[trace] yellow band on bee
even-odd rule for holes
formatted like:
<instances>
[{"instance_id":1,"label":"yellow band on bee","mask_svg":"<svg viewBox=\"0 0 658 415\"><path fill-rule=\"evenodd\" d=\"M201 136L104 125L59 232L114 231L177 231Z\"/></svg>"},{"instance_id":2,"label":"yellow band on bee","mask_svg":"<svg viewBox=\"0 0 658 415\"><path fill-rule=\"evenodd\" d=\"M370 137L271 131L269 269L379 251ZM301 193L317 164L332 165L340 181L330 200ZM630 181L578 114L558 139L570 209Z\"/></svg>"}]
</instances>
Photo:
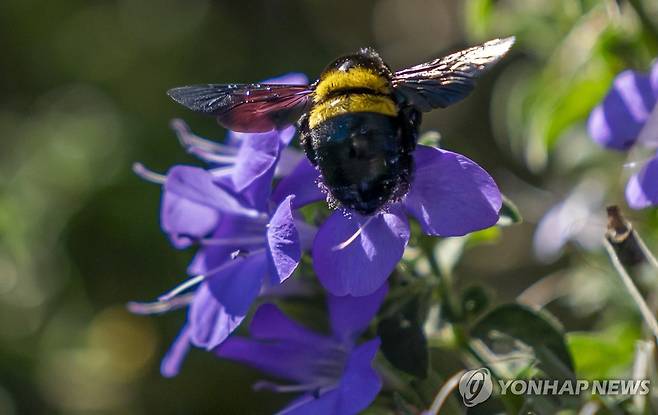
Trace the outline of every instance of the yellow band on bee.
<instances>
[{"instance_id":1,"label":"yellow band on bee","mask_svg":"<svg viewBox=\"0 0 658 415\"><path fill-rule=\"evenodd\" d=\"M326 73L321 79L315 90L314 98L315 102L320 102L333 92L343 89L358 88L366 88L381 94L390 94L390 85L387 79L370 69L362 67L355 67L345 71L340 71L336 70Z\"/></svg>"},{"instance_id":2,"label":"yellow band on bee","mask_svg":"<svg viewBox=\"0 0 658 415\"><path fill-rule=\"evenodd\" d=\"M314 106L310 113L309 120L309 127L313 128L327 119L343 114L361 112L372 112L390 116L397 116L398 110L395 104L391 98L387 96L368 94L347 94L334 97Z\"/></svg>"}]
</instances>

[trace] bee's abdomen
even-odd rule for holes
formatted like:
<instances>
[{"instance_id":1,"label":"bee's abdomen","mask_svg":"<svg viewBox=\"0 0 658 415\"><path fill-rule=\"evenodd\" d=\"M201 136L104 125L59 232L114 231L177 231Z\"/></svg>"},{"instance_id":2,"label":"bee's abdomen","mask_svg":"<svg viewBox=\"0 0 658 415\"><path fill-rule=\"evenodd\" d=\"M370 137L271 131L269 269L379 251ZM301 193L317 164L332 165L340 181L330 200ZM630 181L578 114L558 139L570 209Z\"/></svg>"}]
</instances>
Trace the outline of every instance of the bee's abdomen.
<instances>
[{"instance_id":1,"label":"bee's abdomen","mask_svg":"<svg viewBox=\"0 0 658 415\"><path fill-rule=\"evenodd\" d=\"M409 175L411 167L410 155L401 150L403 137L399 117L372 112L351 112L333 116L310 130L310 137L315 158L331 197L345 207L353 209L363 214L372 214L393 198L400 186Z\"/></svg>"}]
</instances>

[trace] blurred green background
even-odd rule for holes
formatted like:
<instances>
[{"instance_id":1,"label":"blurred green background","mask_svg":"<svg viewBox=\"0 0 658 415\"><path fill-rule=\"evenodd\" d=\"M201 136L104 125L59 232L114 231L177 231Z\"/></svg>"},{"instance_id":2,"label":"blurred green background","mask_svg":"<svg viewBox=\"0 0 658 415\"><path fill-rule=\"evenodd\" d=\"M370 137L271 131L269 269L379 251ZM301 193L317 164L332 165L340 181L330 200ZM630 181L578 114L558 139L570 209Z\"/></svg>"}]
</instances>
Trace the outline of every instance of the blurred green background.
<instances>
[{"instance_id":1,"label":"blurred green background","mask_svg":"<svg viewBox=\"0 0 658 415\"><path fill-rule=\"evenodd\" d=\"M441 146L466 154L491 172L504 192L517 203L527 222L496 235L493 242L470 250L458 267L462 287L477 282L494 287L496 301L512 300L532 283L557 273L570 276L565 283L580 287L567 299L551 306L570 330L596 329L614 290L605 261L573 248L557 259L540 262L532 250L535 224L550 207L564 198L585 176L594 178L606 190L599 203L623 203L624 156L605 152L588 140L583 121L605 93L613 76L627 66L645 70L656 52L657 3L652 1L484 0L241 1L179 0L63 1L3 0L0 6L0 388L0 414L81 413L161 414L178 413L257 414L274 412L288 397L253 392L249 386L260 375L194 350L177 379L163 379L158 372L159 361L184 319L184 311L160 317L131 316L123 306L130 300L150 300L181 280L191 253L172 250L159 228L159 187L140 181L130 170L136 160L161 173L175 163L196 163L182 151L168 125L173 117L183 117L200 135L221 140L226 133L211 120L192 114L171 102L163 93L170 87L199 82L253 82L295 70L307 73L312 80L334 57L373 45L393 68L412 65L437 55L499 36L516 35L518 42L510 56L482 80L472 97L453 108L428 114L422 128L441 132ZM654 211L630 214L639 226L653 229L657 215ZM603 218L593 222L604 232Z\"/></svg>"}]
</instances>

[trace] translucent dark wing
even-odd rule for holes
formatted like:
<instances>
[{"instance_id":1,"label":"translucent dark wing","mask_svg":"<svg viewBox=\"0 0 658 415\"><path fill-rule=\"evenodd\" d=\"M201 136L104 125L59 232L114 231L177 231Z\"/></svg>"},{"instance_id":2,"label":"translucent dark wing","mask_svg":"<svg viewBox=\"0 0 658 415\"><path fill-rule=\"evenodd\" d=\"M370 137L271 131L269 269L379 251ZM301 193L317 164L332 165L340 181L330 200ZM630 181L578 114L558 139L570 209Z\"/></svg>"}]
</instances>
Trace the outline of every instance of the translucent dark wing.
<instances>
[{"instance_id":1,"label":"translucent dark wing","mask_svg":"<svg viewBox=\"0 0 658 415\"><path fill-rule=\"evenodd\" d=\"M422 111L428 111L434 108L443 108L453 104L466 97L474 89L475 80L491 67L508 52L515 40L514 36L502 39L495 39L478 46L469 48L438 59L396 72L393 77L393 85L398 95L406 102Z\"/></svg>"},{"instance_id":2,"label":"translucent dark wing","mask_svg":"<svg viewBox=\"0 0 658 415\"><path fill-rule=\"evenodd\" d=\"M216 116L220 124L232 130L242 132L264 132L294 123L307 109L310 103L312 88L306 85L246 84L207 84L180 87L171 89L167 93L173 100L196 112Z\"/></svg>"}]
</instances>

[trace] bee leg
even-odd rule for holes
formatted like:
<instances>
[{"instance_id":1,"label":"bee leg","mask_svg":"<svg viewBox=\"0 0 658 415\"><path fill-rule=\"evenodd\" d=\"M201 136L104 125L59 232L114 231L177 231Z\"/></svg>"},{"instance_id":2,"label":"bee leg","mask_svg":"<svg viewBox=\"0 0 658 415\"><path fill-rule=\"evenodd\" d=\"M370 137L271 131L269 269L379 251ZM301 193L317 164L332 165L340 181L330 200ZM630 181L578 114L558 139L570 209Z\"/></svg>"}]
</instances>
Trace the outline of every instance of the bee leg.
<instances>
[{"instance_id":1,"label":"bee leg","mask_svg":"<svg viewBox=\"0 0 658 415\"><path fill-rule=\"evenodd\" d=\"M300 133L300 143L309 161L315 166L317 165L317 158L315 152L312 145L312 141L309 129L308 120L308 114L304 114L298 121L298 129Z\"/></svg>"},{"instance_id":2,"label":"bee leg","mask_svg":"<svg viewBox=\"0 0 658 415\"><path fill-rule=\"evenodd\" d=\"M418 131L421 120L421 113L413 107L406 107L401 110L399 117L401 127L400 130L400 169L397 186L393 194L393 200L401 200L407 193L413 180L414 170L413 158L412 154L416 146L418 139Z\"/></svg>"},{"instance_id":3,"label":"bee leg","mask_svg":"<svg viewBox=\"0 0 658 415\"><path fill-rule=\"evenodd\" d=\"M402 127L402 151L406 153L411 154L415 149L417 143L419 126L422 120L422 114L415 108L410 106L401 109L400 114L400 119Z\"/></svg>"}]
</instances>

